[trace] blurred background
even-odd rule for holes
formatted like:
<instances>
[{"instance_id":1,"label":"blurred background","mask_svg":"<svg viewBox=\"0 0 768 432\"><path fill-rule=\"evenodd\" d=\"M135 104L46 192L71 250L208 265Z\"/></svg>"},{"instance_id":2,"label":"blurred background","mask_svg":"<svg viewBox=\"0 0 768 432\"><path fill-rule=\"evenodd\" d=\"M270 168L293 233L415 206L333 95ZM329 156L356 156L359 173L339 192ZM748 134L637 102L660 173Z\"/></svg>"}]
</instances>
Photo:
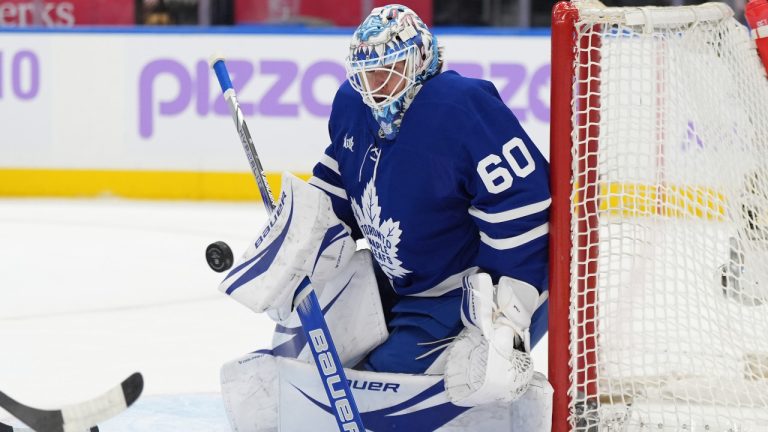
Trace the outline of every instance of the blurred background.
<instances>
[{"instance_id":1,"label":"blurred background","mask_svg":"<svg viewBox=\"0 0 768 432\"><path fill-rule=\"evenodd\" d=\"M0 3L0 27L100 25L201 25L302 24L316 26L356 26L371 8L388 3L380 0L74 0L67 1L47 0L5 0ZM427 24L441 26L515 27L519 28L548 27L553 1L508 0L404 0L400 2L416 10ZM605 6L676 6L705 3L692 0L605 0ZM725 0L741 17L746 0Z\"/></svg>"},{"instance_id":2,"label":"blurred background","mask_svg":"<svg viewBox=\"0 0 768 432\"><path fill-rule=\"evenodd\" d=\"M168 23L198 25L221 25L267 23L297 23L322 26L356 26L372 7L388 3L374 0L228 0L136 0L136 24L155 24ZM445 26L476 26L528 28L533 27L550 27L550 13L555 1L513 0L417 0L400 2L416 10L428 25ZM705 3L703 1L685 0L610 0L602 2L607 6L676 6ZM740 17L747 0L726 0Z\"/></svg>"},{"instance_id":3,"label":"blurred background","mask_svg":"<svg viewBox=\"0 0 768 432\"><path fill-rule=\"evenodd\" d=\"M298 23L323 26L356 26L360 20L371 8L388 3L374 0L312 0L136 0L136 24L224 25L266 23ZM550 13L555 1L509 0L420 0L400 2L416 10L428 25L449 26L532 27L549 27L551 18ZM602 2L607 6L676 6L705 3L703 1L687 0L610 0ZM747 0L726 0L740 17Z\"/></svg>"}]
</instances>

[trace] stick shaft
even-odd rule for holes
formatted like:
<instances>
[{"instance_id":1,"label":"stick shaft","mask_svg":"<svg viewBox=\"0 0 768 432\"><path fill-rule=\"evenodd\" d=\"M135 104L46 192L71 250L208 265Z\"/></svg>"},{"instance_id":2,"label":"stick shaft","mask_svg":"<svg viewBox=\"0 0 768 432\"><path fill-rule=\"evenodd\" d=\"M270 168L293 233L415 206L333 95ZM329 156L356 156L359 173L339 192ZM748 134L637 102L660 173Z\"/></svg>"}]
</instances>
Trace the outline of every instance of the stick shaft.
<instances>
[{"instance_id":1,"label":"stick shaft","mask_svg":"<svg viewBox=\"0 0 768 432\"><path fill-rule=\"evenodd\" d=\"M234 89L230 89L224 92L224 96L230 108L236 128L248 161L258 186L260 194L266 208L270 215L275 207L274 199L268 183L260 160L251 136L235 94Z\"/></svg>"},{"instance_id":2,"label":"stick shaft","mask_svg":"<svg viewBox=\"0 0 768 432\"><path fill-rule=\"evenodd\" d=\"M323 314L309 278L305 277L299 286L294 297L294 306L297 311L330 404L330 409L334 414L340 431L365 431L363 424L342 365ZM244 150L250 166L259 188L265 206L270 214L274 210L275 204L259 158L232 85L224 60L219 58L212 61L212 67L216 74L232 115Z\"/></svg>"},{"instance_id":3,"label":"stick shaft","mask_svg":"<svg viewBox=\"0 0 768 432\"><path fill-rule=\"evenodd\" d=\"M221 86L225 99L230 109L234 123L251 169L256 181L263 201L266 209L271 214L275 206L273 197L251 135L247 126L234 89L230 79L226 65L223 59L216 59L212 64L213 69Z\"/></svg>"}]
</instances>

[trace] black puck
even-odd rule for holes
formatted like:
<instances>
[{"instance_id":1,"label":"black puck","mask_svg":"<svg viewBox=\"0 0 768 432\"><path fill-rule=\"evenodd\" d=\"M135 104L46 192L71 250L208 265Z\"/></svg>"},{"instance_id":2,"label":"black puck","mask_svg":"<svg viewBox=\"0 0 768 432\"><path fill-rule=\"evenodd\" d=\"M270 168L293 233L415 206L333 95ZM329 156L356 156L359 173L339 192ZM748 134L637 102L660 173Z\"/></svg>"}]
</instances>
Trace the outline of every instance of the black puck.
<instances>
[{"instance_id":1,"label":"black puck","mask_svg":"<svg viewBox=\"0 0 768 432\"><path fill-rule=\"evenodd\" d=\"M233 264L233 254L231 249L224 241L217 241L207 246L205 255L207 263L211 269L217 272L223 272L231 268Z\"/></svg>"}]
</instances>

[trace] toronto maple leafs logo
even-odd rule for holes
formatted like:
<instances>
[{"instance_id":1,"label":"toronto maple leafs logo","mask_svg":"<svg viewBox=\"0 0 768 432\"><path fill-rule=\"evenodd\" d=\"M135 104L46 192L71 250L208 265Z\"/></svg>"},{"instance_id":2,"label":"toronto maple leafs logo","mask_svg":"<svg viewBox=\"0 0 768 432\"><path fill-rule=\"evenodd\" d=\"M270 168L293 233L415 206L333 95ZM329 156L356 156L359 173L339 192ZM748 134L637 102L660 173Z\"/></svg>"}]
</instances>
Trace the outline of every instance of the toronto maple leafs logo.
<instances>
[{"instance_id":1,"label":"toronto maple leafs logo","mask_svg":"<svg viewBox=\"0 0 768 432\"><path fill-rule=\"evenodd\" d=\"M412 272L403 268L402 263L397 257L398 246L402 232L399 227L400 221L394 221L390 218L381 222L381 209L378 202L377 192L372 179L365 187L361 200L360 206L354 198L351 206L355 217L371 248L372 253L382 269L390 280Z\"/></svg>"}]
</instances>

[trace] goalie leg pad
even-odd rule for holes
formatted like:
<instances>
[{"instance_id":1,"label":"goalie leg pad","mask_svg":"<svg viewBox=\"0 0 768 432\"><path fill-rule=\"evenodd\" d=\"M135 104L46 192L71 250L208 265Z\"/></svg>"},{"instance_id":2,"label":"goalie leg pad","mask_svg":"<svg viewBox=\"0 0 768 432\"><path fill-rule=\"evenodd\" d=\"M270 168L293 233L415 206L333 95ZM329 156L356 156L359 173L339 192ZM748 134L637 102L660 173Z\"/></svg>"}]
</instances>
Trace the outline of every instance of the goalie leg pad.
<instances>
[{"instance_id":1,"label":"goalie leg pad","mask_svg":"<svg viewBox=\"0 0 768 432\"><path fill-rule=\"evenodd\" d=\"M376 281L370 250L360 250L355 253L349 264L332 279L320 286L318 299L341 361L346 366L353 366L360 362L366 354L379 345L389 336ZM295 358L307 362L313 362L313 358L305 336L301 328L301 322L295 310L287 319L278 322L274 333L272 351L275 356Z\"/></svg>"},{"instance_id":2,"label":"goalie leg pad","mask_svg":"<svg viewBox=\"0 0 768 432\"><path fill-rule=\"evenodd\" d=\"M313 283L319 285L331 278L348 262L355 250L355 243L349 234L349 229L333 213L330 199L325 193L287 172L283 176L283 189L279 200L260 236L253 242L238 263L219 286L221 291L258 313L270 310L277 310L280 317L286 317L290 311L294 292L305 276L309 276Z\"/></svg>"},{"instance_id":3,"label":"goalie leg pad","mask_svg":"<svg viewBox=\"0 0 768 432\"><path fill-rule=\"evenodd\" d=\"M551 428L551 406L552 390L543 374L536 374L527 393L513 404L497 403L474 407L460 407L450 403L444 390L443 382L439 376L383 373L344 369L364 423L369 430L401 430L451 432L482 430L501 431L549 432ZM336 430L337 426L314 365L291 359L274 357L264 353L253 353L224 365L221 372L222 392L226 411L233 432L295 432Z\"/></svg>"},{"instance_id":4,"label":"goalie leg pad","mask_svg":"<svg viewBox=\"0 0 768 432\"><path fill-rule=\"evenodd\" d=\"M278 385L277 358L268 354L256 352L224 364L220 372L222 395L226 414L233 432L277 432L279 402L276 397Z\"/></svg>"}]
</instances>

